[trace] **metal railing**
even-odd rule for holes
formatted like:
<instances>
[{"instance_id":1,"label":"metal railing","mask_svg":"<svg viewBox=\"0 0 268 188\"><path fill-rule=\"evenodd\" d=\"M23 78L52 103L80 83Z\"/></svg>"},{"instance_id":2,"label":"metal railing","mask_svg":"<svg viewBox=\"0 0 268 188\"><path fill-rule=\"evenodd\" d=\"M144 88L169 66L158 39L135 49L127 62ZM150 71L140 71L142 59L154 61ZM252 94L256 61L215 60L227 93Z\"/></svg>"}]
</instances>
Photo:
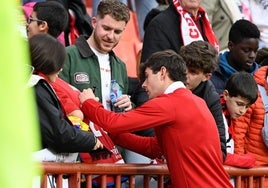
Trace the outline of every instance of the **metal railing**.
<instances>
[{"instance_id":1,"label":"metal railing","mask_svg":"<svg viewBox=\"0 0 268 188\"><path fill-rule=\"evenodd\" d=\"M129 188L135 188L135 175L142 175L144 178L144 188L149 188L149 182L152 177L157 181L158 188L165 188L165 179L169 174L166 164L156 164L158 165L150 164L96 164L74 163L65 163L47 162L43 162L42 165L44 172L41 188L46 188L49 186L48 179L48 175L53 175L56 179L55 183L57 188L63 188L63 181L64 177L68 176L68 182L69 188L81 188L81 182L84 181L83 186L87 188L92 188L92 180L94 176L99 175L101 178L101 183L100 188L106 188L106 180L107 176L114 176L115 182L114 188L121 188L121 176L128 176L129 178L127 182ZM251 188L264 188L265 181L265 177L268 176L268 167L257 167L249 169L244 169L228 166L223 166L227 172L235 181L235 188L240 188L244 187Z\"/></svg>"}]
</instances>

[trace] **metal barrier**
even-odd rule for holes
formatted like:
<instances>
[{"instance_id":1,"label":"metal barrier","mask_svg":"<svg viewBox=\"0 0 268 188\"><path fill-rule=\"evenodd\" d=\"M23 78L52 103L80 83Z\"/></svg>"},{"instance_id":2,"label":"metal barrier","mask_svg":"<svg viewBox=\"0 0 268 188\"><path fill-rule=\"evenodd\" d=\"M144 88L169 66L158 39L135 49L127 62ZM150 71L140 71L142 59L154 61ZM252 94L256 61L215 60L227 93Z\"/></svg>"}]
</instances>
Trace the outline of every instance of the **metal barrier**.
<instances>
[{"instance_id":1,"label":"metal barrier","mask_svg":"<svg viewBox=\"0 0 268 188\"><path fill-rule=\"evenodd\" d=\"M101 184L100 188L106 188L106 179L107 175L113 175L115 178L115 188L121 188L121 177L126 174L129 178L127 183L129 188L135 188L135 175L143 175L144 179L144 188L149 188L149 182L152 176L157 180L158 188L164 188L165 185L164 182L165 177L167 177L169 173L166 165L142 164L96 164L74 163L64 163L44 162L42 164L44 171L44 176L41 185L42 188L46 188L49 186L47 178L50 175L55 175L56 179L56 188L62 188L63 184L63 177L66 176L68 177L68 182L69 188L81 188L81 183L84 178L85 181L82 187L88 188L92 188L92 182L93 176L97 175L101 175ZM268 167L257 167L250 169L244 169L233 167L227 166L223 166L229 175L235 179L235 188L240 188L244 187L251 188L257 188L256 185L260 188L264 188L265 178L268 174Z\"/></svg>"}]
</instances>

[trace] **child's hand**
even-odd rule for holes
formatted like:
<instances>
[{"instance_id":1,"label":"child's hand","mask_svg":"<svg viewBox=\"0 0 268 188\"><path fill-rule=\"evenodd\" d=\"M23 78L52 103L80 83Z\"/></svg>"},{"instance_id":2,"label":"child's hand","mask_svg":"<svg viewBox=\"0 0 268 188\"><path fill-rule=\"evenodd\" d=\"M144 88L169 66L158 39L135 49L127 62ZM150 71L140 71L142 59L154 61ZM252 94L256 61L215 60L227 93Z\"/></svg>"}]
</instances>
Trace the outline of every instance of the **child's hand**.
<instances>
[{"instance_id":1,"label":"child's hand","mask_svg":"<svg viewBox=\"0 0 268 188\"><path fill-rule=\"evenodd\" d=\"M97 141L93 149L93 150L102 149L103 149L103 145L98 138Z\"/></svg>"}]
</instances>

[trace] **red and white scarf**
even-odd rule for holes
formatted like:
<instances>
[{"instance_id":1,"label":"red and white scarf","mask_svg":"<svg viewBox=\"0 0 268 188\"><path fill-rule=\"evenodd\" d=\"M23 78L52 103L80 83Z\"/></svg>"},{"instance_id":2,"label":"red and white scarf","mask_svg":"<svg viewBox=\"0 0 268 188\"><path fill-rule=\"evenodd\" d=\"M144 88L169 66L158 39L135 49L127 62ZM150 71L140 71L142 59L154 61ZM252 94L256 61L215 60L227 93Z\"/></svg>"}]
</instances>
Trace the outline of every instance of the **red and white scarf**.
<instances>
[{"instance_id":1,"label":"red and white scarf","mask_svg":"<svg viewBox=\"0 0 268 188\"><path fill-rule=\"evenodd\" d=\"M188 12L182 8L179 2L179 0L173 0L173 3L177 11L180 15L181 21L181 29L180 27L183 43L183 45L185 45L189 44L194 41L203 40L204 40L202 36L195 23ZM202 18L201 18L204 24L204 31L209 43L212 45L219 51L219 46L218 41L213 31L206 12L203 8L199 7L198 12L201 12L202 14Z\"/></svg>"}]
</instances>

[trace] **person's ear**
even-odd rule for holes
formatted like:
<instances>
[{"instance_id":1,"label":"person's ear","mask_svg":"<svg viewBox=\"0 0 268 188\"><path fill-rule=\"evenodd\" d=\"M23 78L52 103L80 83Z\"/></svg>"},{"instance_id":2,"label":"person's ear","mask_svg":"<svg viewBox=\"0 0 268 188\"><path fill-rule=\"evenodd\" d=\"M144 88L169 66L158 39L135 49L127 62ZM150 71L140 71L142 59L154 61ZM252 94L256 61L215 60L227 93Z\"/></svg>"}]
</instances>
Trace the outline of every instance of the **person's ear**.
<instances>
[{"instance_id":1,"label":"person's ear","mask_svg":"<svg viewBox=\"0 0 268 188\"><path fill-rule=\"evenodd\" d=\"M163 80L167 75L167 71L166 67L163 66L161 67L159 73L160 71L161 80Z\"/></svg>"},{"instance_id":2,"label":"person's ear","mask_svg":"<svg viewBox=\"0 0 268 188\"><path fill-rule=\"evenodd\" d=\"M92 17L91 20L92 27L95 29L97 21L97 18L96 17Z\"/></svg>"},{"instance_id":3,"label":"person's ear","mask_svg":"<svg viewBox=\"0 0 268 188\"><path fill-rule=\"evenodd\" d=\"M224 90L223 93L223 97L226 102L228 95L229 97L229 93L228 90Z\"/></svg>"},{"instance_id":4,"label":"person's ear","mask_svg":"<svg viewBox=\"0 0 268 188\"><path fill-rule=\"evenodd\" d=\"M229 41L228 44L228 49L231 50L233 48L234 44L232 41Z\"/></svg>"},{"instance_id":5,"label":"person's ear","mask_svg":"<svg viewBox=\"0 0 268 188\"><path fill-rule=\"evenodd\" d=\"M202 81L203 82L207 81L208 80L209 80L212 75L211 73L205 73L203 78Z\"/></svg>"},{"instance_id":6,"label":"person's ear","mask_svg":"<svg viewBox=\"0 0 268 188\"><path fill-rule=\"evenodd\" d=\"M49 28L48 25L46 21L42 21L40 25L38 26L40 31L40 32L44 33L48 33Z\"/></svg>"}]
</instances>

